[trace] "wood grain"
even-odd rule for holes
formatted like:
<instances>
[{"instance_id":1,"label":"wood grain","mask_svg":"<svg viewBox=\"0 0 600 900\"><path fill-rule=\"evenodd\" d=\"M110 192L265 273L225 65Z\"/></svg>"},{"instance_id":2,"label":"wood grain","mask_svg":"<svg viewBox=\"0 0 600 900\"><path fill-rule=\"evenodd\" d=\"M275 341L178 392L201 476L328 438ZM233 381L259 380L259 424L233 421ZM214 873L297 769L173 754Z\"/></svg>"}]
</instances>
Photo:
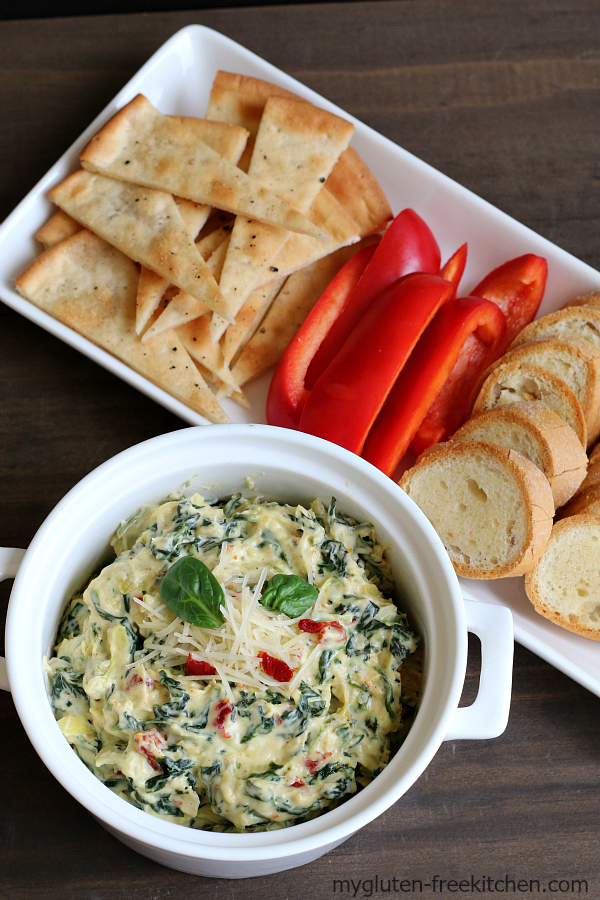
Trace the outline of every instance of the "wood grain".
<instances>
[{"instance_id":1,"label":"wood grain","mask_svg":"<svg viewBox=\"0 0 600 900\"><path fill-rule=\"evenodd\" d=\"M180 27L196 21L223 32L309 85L403 146L592 265L600 266L600 171L598 138L600 6L593 0L535 0L526 4L512 0L393 0L389 2L325 4L0 23L0 214L3 218L155 49ZM423 776L394 807L327 856L298 871L245 882L218 882L173 872L141 858L112 838L52 779L31 748L8 695L0 695L2 810L0 818L0 900L98 900L188 897L264 899L265 893L290 900L334 897L333 879L391 877L414 879L492 877L588 879L588 897L600 897L597 796L600 700L524 649L517 646L511 719L506 733L496 741L444 743ZM181 421L11 310L0 305L0 482L2 489L1 543L27 546L41 522L67 490L95 466L138 441L182 427ZM465 694L473 699L477 682L475 646Z\"/></svg>"}]
</instances>

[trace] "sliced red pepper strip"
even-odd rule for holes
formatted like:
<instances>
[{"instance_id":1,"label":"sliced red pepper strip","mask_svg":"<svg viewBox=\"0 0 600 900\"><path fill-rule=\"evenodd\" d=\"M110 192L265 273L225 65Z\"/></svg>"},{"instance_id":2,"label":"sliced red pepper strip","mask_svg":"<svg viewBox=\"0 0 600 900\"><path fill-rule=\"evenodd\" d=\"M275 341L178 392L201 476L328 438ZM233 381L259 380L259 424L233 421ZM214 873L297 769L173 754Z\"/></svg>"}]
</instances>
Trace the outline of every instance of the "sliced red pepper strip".
<instances>
[{"instance_id":1,"label":"sliced red pepper strip","mask_svg":"<svg viewBox=\"0 0 600 900\"><path fill-rule=\"evenodd\" d=\"M215 668L211 665L203 660L196 660L192 658L191 654L189 654L185 665L185 675L197 675L195 676L212 675L217 674Z\"/></svg>"},{"instance_id":2,"label":"sliced red pepper strip","mask_svg":"<svg viewBox=\"0 0 600 900\"><path fill-rule=\"evenodd\" d=\"M440 272L441 277L453 284L457 290L466 266L468 246L465 242L450 258L442 268Z\"/></svg>"},{"instance_id":3,"label":"sliced red pepper strip","mask_svg":"<svg viewBox=\"0 0 600 900\"><path fill-rule=\"evenodd\" d=\"M267 398L266 413L268 424L287 428L298 429L301 411L309 394L305 387L305 376L316 351L343 309L376 250L377 244L372 244L357 252L340 270L323 293L282 355L272 378Z\"/></svg>"},{"instance_id":4,"label":"sliced red pepper strip","mask_svg":"<svg viewBox=\"0 0 600 900\"><path fill-rule=\"evenodd\" d=\"M259 651L258 656L261 660L261 667L266 674L272 676L277 682L286 683L290 681L294 674L294 670L281 660L268 654L263 651Z\"/></svg>"},{"instance_id":5,"label":"sliced red pepper strip","mask_svg":"<svg viewBox=\"0 0 600 900\"><path fill-rule=\"evenodd\" d=\"M300 420L300 429L336 443L358 454L362 451L368 433L397 377L421 335L437 311L454 293L453 285L436 275L414 274L398 282L376 299L310 393Z\"/></svg>"},{"instance_id":6,"label":"sliced red pepper strip","mask_svg":"<svg viewBox=\"0 0 600 900\"><path fill-rule=\"evenodd\" d=\"M475 334L469 337L453 369L433 403L411 444L411 449L419 454L432 444L450 437L465 420L469 411L473 390L483 372L503 354L518 333L535 317L544 293L547 275L547 264L545 259L530 253L505 263L489 273L473 291L473 295L489 300L499 306L506 318L506 333L500 344L491 348L483 344Z\"/></svg>"},{"instance_id":7,"label":"sliced red pepper strip","mask_svg":"<svg viewBox=\"0 0 600 900\"><path fill-rule=\"evenodd\" d=\"M331 326L316 352L307 372L305 386L310 391L327 366L342 347L376 298L398 280L409 274L420 272L437 275L440 269L440 253L438 245L430 229L420 216L411 209L404 209L390 224L350 298L344 307L343 315L339 316Z\"/></svg>"},{"instance_id":8,"label":"sliced red pepper strip","mask_svg":"<svg viewBox=\"0 0 600 900\"><path fill-rule=\"evenodd\" d=\"M408 448L433 401L452 370L469 336L474 333L486 346L495 347L503 340L506 329L506 319L496 304L474 297L453 299L440 309L420 339L395 383L367 438L362 456L391 477Z\"/></svg>"},{"instance_id":9,"label":"sliced red pepper strip","mask_svg":"<svg viewBox=\"0 0 600 900\"><path fill-rule=\"evenodd\" d=\"M519 332L534 319L544 294L546 284L548 267L544 258L531 254L526 254L505 263L488 274L472 291L472 295L495 302L506 316L507 329L503 344L499 350L498 356L503 354Z\"/></svg>"}]
</instances>

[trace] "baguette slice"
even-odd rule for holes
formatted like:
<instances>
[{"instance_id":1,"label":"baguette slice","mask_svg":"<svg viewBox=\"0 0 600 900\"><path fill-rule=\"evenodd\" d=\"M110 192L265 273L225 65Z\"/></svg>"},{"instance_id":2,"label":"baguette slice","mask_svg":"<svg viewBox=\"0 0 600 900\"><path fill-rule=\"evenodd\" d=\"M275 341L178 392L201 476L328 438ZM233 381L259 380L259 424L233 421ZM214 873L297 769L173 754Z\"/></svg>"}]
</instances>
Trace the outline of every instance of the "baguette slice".
<instances>
[{"instance_id":1,"label":"baguette slice","mask_svg":"<svg viewBox=\"0 0 600 900\"><path fill-rule=\"evenodd\" d=\"M600 458L597 453L589 458L586 476L577 491L573 496L574 499L587 491L591 488L600 485Z\"/></svg>"},{"instance_id":2,"label":"baguette slice","mask_svg":"<svg viewBox=\"0 0 600 900\"><path fill-rule=\"evenodd\" d=\"M578 491L569 503L560 509L560 519L586 512L593 512L597 507L600 502L600 483L595 483L583 490Z\"/></svg>"},{"instance_id":3,"label":"baguette slice","mask_svg":"<svg viewBox=\"0 0 600 900\"><path fill-rule=\"evenodd\" d=\"M568 340L575 338L586 339L600 349L600 309L583 305L581 306L571 306L547 315L530 323L517 335L510 348L511 349L533 340L540 340L555 337Z\"/></svg>"},{"instance_id":4,"label":"baguette slice","mask_svg":"<svg viewBox=\"0 0 600 900\"><path fill-rule=\"evenodd\" d=\"M571 307L585 306L594 307L600 307L600 290L594 290L577 296L562 306L563 309Z\"/></svg>"},{"instance_id":5,"label":"baguette slice","mask_svg":"<svg viewBox=\"0 0 600 900\"><path fill-rule=\"evenodd\" d=\"M587 428L581 405L573 392L562 379L542 368L528 361L513 360L507 363L502 363L489 374L481 388L472 409L472 417L487 410L526 400L539 402L559 415L575 432L583 447L587 447Z\"/></svg>"},{"instance_id":6,"label":"baguette slice","mask_svg":"<svg viewBox=\"0 0 600 900\"><path fill-rule=\"evenodd\" d=\"M589 461L590 465L600 461L600 443L598 443L589 454Z\"/></svg>"},{"instance_id":7,"label":"baguette slice","mask_svg":"<svg viewBox=\"0 0 600 900\"><path fill-rule=\"evenodd\" d=\"M525 362L529 362L546 370L562 379L574 393L581 405L586 422L588 444L594 443L600 434L600 350L584 339L563 340L556 338L532 341L514 348L490 366L484 375L483 380L501 365L516 361L519 365Z\"/></svg>"},{"instance_id":8,"label":"baguette slice","mask_svg":"<svg viewBox=\"0 0 600 900\"><path fill-rule=\"evenodd\" d=\"M541 556L549 539L554 511L551 489L545 475L529 460L512 450L483 441L462 441L437 445L429 449L401 478L399 485L419 506L433 525L444 545L458 575L475 579L491 579L519 575L529 571Z\"/></svg>"},{"instance_id":9,"label":"baguette slice","mask_svg":"<svg viewBox=\"0 0 600 900\"><path fill-rule=\"evenodd\" d=\"M586 477L587 457L580 442L572 428L553 411L534 401L524 401L482 413L464 424L453 436L452 441L478 440L490 442L516 451L531 461L541 470L548 480L552 491L555 509L561 506L572 498Z\"/></svg>"},{"instance_id":10,"label":"baguette slice","mask_svg":"<svg viewBox=\"0 0 600 900\"><path fill-rule=\"evenodd\" d=\"M547 547L541 559L527 576L525 582L526 593L537 612L569 631L596 640L600 639L600 517L586 512L560 521L555 524Z\"/></svg>"}]
</instances>

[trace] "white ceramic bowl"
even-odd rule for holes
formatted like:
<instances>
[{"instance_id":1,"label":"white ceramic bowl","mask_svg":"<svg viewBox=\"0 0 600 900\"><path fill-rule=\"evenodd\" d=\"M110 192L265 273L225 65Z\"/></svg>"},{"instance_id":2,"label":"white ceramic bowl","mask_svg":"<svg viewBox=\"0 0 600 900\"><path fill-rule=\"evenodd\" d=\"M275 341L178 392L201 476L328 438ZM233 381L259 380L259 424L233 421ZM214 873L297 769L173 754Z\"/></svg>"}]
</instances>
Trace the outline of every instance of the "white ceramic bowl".
<instances>
[{"instance_id":1,"label":"white ceramic bowl","mask_svg":"<svg viewBox=\"0 0 600 900\"><path fill-rule=\"evenodd\" d=\"M255 424L189 428L147 441L112 458L81 481L52 511L26 552L7 549L0 558L0 574L10 578L18 569L9 604L6 635L8 681L21 720L38 754L63 786L120 840L159 863L187 872L218 877L246 877L270 873L306 863L336 846L385 810L406 791L419 776L445 738L495 737L505 729L508 713L512 658L512 621L508 609L463 600L455 574L440 541L424 515L396 484L363 460L334 445L305 434ZM69 595L83 584L105 555L110 537L117 524L144 503L159 500L195 476L207 496L224 496L244 488L246 476L252 478L263 495L286 502L337 496L340 508L348 514L373 521L380 537L390 545L389 555L397 585L401 585L403 604L424 641L426 653L425 686L422 704L408 737L388 766L369 786L336 809L306 823L278 831L247 834L215 834L186 828L155 818L126 803L104 785L79 761L59 730L50 706L41 657L51 652L61 611ZM478 697L472 707L457 709L466 668L468 628L478 634L482 643L482 670Z\"/></svg>"}]
</instances>

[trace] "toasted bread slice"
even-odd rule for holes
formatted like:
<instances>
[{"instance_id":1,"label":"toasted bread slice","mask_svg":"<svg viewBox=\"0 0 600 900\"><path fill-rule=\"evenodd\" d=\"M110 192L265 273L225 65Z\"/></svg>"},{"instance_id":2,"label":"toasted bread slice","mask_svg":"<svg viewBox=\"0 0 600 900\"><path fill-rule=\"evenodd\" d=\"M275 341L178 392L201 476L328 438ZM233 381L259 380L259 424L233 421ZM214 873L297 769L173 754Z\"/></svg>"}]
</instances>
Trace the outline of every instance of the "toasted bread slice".
<instances>
[{"instance_id":1,"label":"toasted bread slice","mask_svg":"<svg viewBox=\"0 0 600 900\"><path fill-rule=\"evenodd\" d=\"M522 361L514 360L500 364L488 375L481 388L473 406L472 415L476 415L487 410L526 400L539 402L559 415L575 432L583 447L587 447L587 427L581 405L574 393L561 378L526 360Z\"/></svg>"},{"instance_id":2,"label":"toasted bread slice","mask_svg":"<svg viewBox=\"0 0 600 900\"><path fill-rule=\"evenodd\" d=\"M487 441L520 453L536 465L548 479L552 491L555 509L567 503L575 494L586 476L587 456L577 436L571 427L553 411L534 401L524 401L484 412L464 424L453 436L452 441L476 440Z\"/></svg>"},{"instance_id":3,"label":"toasted bread slice","mask_svg":"<svg viewBox=\"0 0 600 900\"><path fill-rule=\"evenodd\" d=\"M592 512L597 508L600 503L600 484L596 482L583 490L578 491L576 495L564 506L560 510L559 518L565 518L585 512Z\"/></svg>"},{"instance_id":4,"label":"toasted bread slice","mask_svg":"<svg viewBox=\"0 0 600 900\"><path fill-rule=\"evenodd\" d=\"M550 535L554 508L551 489L546 476L529 460L512 450L483 441L459 441L437 445L420 458L415 466L405 472L399 484L423 511L437 532L447 551L458 575L476 579L491 579L523 574L530 570L543 553Z\"/></svg>"},{"instance_id":5,"label":"toasted bread slice","mask_svg":"<svg viewBox=\"0 0 600 900\"><path fill-rule=\"evenodd\" d=\"M593 640L600 640L600 567L597 562L600 555L600 517L586 512L562 520L554 525L550 539L542 558L528 574L525 581L526 592L536 611L565 629Z\"/></svg>"},{"instance_id":6,"label":"toasted bread slice","mask_svg":"<svg viewBox=\"0 0 600 900\"><path fill-rule=\"evenodd\" d=\"M538 340L556 337L569 340L575 338L586 339L600 349L600 309L585 305L571 306L547 315L530 323L519 333L511 345L511 349L533 340Z\"/></svg>"},{"instance_id":7,"label":"toasted bread slice","mask_svg":"<svg viewBox=\"0 0 600 900\"><path fill-rule=\"evenodd\" d=\"M583 306L596 307L600 307L600 290L594 290L577 296L562 306L563 309L571 307Z\"/></svg>"},{"instance_id":8,"label":"toasted bread slice","mask_svg":"<svg viewBox=\"0 0 600 900\"><path fill-rule=\"evenodd\" d=\"M561 340L556 337L544 340L533 341L514 348L499 360L492 364L485 374L484 379L502 364L530 362L561 378L575 394L581 405L586 422L588 444L594 443L600 434L600 350L584 339Z\"/></svg>"}]
</instances>

